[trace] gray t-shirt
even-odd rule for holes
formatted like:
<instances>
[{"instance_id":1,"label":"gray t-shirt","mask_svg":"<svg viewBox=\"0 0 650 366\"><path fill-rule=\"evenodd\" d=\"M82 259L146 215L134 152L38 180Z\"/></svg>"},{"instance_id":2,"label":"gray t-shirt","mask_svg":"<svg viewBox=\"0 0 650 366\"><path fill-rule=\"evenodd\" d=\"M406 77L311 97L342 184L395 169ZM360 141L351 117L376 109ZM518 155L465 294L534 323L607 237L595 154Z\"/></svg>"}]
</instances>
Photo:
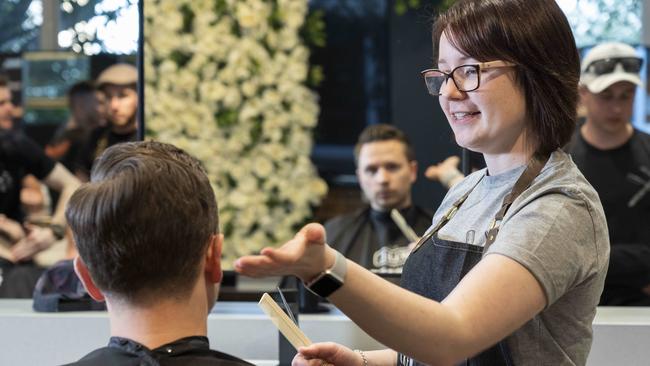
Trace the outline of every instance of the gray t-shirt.
<instances>
[{"instance_id":1,"label":"gray t-shirt","mask_svg":"<svg viewBox=\"0 0 650 366\"><path fill-rule=\"evenodd\" d=\"M488 249L486 255L501 254L518 262L529 270L541 284L548 301L547 307L507 339L515 365L584 365L592 343L592 323L603 287L609 258L609 242L606 221L598 195L576 167L568 155L556 150L532 185L516 199L506 214L495 242ZM439 238L484 246L488 227L501 206L504 196L508 194L525 167L521 166L498 175L484 177L472 192L456 214L438 233ZM450 190L433 218L435 225L456 200L475 185L478 180L486 173L485 169L473 173ZM486 314L500 309L485 309Z\"/></svg>"}]
</instances>

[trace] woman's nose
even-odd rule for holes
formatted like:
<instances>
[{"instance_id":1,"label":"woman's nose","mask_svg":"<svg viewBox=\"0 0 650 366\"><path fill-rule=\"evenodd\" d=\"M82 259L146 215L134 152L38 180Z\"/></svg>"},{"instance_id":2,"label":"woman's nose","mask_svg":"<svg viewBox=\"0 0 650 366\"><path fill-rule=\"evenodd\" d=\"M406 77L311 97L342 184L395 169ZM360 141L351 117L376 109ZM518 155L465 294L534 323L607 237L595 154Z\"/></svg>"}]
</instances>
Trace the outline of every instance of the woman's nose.
<instances>
[{"instance_id":1,"label":"woman's nose","mask_svg":"<svg viewBox=\"0 0 650 366\"><path fill-rule=\"evenodd\" d=\"M464 93L458 89L455 83L452 78L448 78L441 86L440 92L443 97L450 99L458 99L463 97Z\"/></svg>"}]
</instances>

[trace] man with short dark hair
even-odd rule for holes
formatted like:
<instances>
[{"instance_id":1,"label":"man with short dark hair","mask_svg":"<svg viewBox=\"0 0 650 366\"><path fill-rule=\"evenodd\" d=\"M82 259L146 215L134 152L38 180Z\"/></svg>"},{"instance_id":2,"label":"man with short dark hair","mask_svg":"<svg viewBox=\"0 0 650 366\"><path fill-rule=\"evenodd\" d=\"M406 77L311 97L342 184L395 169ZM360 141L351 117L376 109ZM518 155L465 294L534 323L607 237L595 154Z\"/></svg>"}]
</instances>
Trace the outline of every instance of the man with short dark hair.
<instances>
[{"instance_id":1,"label":"man with short dark hair","mask_svg":"<svg viewBox=\"0 0 650 366\"><path fill-rule=\"evenodd\" d=\"M361 134L355 147L356 174L368 206L351 213L336 217L325 223L328 241L336 244L336 248L344 255L365 267L378 273L401 273L402 266L409 252L409 241L393 221L390 214L392 209L397 209L419 236L431 225L431 214L411 203L411 187L417 176L417 163L413 149L408 139L402 131L392 125L378 124L367 127Z\"/></svg>"},{"instance_id":2,"label":"man with short dark hair","mask_svg":"<svg viewBox=\"0 0 650 366\"><path fill-rule=\"evenodd\" d=\"M251 365L245 361L210 349L207 337L207 317L216 300L222 273L220 261L223 237L218 231L218 220L216 199L204 170L198 161L172 145L155 142L131 142L109 147L98 159L93 168L90 182L80 187L70 200L66 213L80 254L74 261L75 271L94 300L106 300L112 335L108 346L92 352L72 365L121 365L125 364L170 365Z\"/></svg>"},{"instance_id":3,"label":"man with short dark hair","mask_svg":"<svg viewBox=\"0 0 650 366\"><path fill-rule=\"evenodd\" d=\"M53 159L60 161L67 168L72 171L77 171L77 165L81 158L80 153L90 136L90 133L98 128L106 125L105 114L105 106L104 93L96 88L92 82L88 81L81 81L74 84L67 91L68 107L70 114L66 123L61 125L57 130L54 136L46 147L46 154Z\"/></svg>"},{"instance_id":4,"label":"man with short dark hair","mask_svg":"<svg viewBox=\"0 0 650 366\"><path fill-rule=\"evenodd\" d=\"M137 69L131 64L119 63L109 67L102 72L96 80L97 88L103 92L106 98L106 117L109 125L98 127L92 131L88 142L81 152L77 175L88 175L94 161L107 147L123 142L135 141L137 137L137 123L136 119L137 113L138 97L136 86L138 79Z\"/></svg>"},{"instance_id":5,"label":"man with short dark hair","mask_svg":"<svg viewBox=\"0 0 650 366\"><path fill-rule=\"evenodd\" d=\"M610 262L600 305L650 305L650 226L648 222L650 215L650 136L634 128L631 123L636 87L643 85L640 76L642 60L631 46L619 43L605 43L596 46L585 55L581 66L580 97L586 112L586 120L577 130L567 150L580 170L599 194L607 220L611 246Z\"/></svg>"}]
</instances>

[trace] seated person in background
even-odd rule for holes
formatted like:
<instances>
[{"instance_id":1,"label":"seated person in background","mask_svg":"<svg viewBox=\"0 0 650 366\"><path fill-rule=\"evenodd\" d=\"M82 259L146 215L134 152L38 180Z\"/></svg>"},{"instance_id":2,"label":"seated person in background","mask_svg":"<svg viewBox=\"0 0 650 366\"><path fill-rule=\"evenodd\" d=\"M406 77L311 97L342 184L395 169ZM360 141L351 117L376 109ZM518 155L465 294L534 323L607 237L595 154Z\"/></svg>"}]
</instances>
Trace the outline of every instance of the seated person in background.
<instances>
[{"instance_id":1,"label":"seated person in background","mask_svg":"<svg viewBox=\"0 0 650 366\"><path fill-rule=\"evenodd\" d=\"M80 187L71 198L66 213L80 254L74 261L75 271L94 300L106 300L112 335L108 346L93 351L72 365L122 365L126 364L173 365L251 365L245 361L210 349L207 337L207 317L216 300L222 273L220 261L223 237L218 231L217 203L206 174L198 161L172 145L155 142L130 142L116 145L106 149L93 166L90 182Z\"/></svg>"},{"instance_id":2,"label":"seated person in background","mask_svg":"<svg viewBox=\"0 0 650 366\"><path fill-rule=\"evenodd\" d=\"M357 167L356 173L365 198L369 205L351 213L335 217L324 224L329 242L336 244L336 249L350 259L375 272L386 273L399 273L410 250L407 246L410 242L391 219L390 213L392 209L397 209L419 236L431 225L432 216L424 210L412 204L411 195L411 188L417 177L417 164L412 146L403 132L392 125L379 124L367 127L361 134L355 147L355 160Z\"/></svg>"},{"instance_id":3,"label":"seated person in background","mask_svg":"<svg viewBox=\"0 0 650 366\"><path fill-rule=\"evenodd\" d=\"M98 127L106 125L105 116L105 100L104 93L99 90L89 81L81 81L71 86L67 94L70 117L66 123L61 125L57 130L54 137L46 148L46 153L49 157L62 163L67 168L72 171L76 171L76 165L80 158L79 155L83 146L89 138L89 134Z\"/></svg>"},{"instance_id":4,"label":"seated person in background","mask_svg":"<svg viewBox=\"0 0 650 366\"><path fill-rule=\"evenodd\" d=\"M97 79L97 86L104 94L106 98L106 116L108 124L94 129L91 133L79 156L77 175L87 179L94 160L108 147L121 142L135 141L137 137L137 123L136 119L138 99L136 88L138 77L137 69L133 65L121 63L113 65L104 70Z\"/></svg>"},{"instance_id":5,"label":"seated person in background","mask_svg":"<svg viewBox=\"0 0 650 366\"><path fill-rule=\"evenodd\" d=\"M49 248L57 240L61 239L64 234L65 220L64 211L67 200L80 183L65 167L47 158L42 150L30 139L20 132L0 129L0 212L3 216L0 222L0 231L4 236L4 245L0 251L0 298L30 297L36 280L42 269L33 262L34 255ZM20 199L23 179L28 173L45 183L49 187L62 193L51 219L34 224L26 222Z\"/></svg>"},{"instance_id":6,"label":"seated person in background","mask_svg":"<svg viewBox=\"0 0 650 366\"><path fill-rule=\"evenodd\" d=\"M580 95L586 116L584 123L577 129L566 149L582 173L599 194L607 220L611 246L611 255L604 289L601 299L601 305L650 305L650 181L650 136L634 128L631 123L636 87L642 85L640 74L642 60L636 53L635 49L625 44L617 43L605 43L596 46L586 54L581 66Z\"/></svg>"}]
</instances>

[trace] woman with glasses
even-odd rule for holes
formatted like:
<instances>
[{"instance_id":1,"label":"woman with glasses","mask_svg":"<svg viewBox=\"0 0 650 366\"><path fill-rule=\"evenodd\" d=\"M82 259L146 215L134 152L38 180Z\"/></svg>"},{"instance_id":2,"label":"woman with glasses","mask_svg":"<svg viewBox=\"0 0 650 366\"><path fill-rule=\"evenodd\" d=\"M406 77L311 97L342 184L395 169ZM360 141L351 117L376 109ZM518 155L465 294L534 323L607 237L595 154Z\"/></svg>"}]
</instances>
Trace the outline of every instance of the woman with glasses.
<instances>
[{"instance_id":1,"label":"woman with glasses","mask_svg":"<svg viewBox=\"0 0 650 366\"><path fill-rule=\"evenodd\" d=\"M265 248L260 255L240 258L236 263L237 270L248 275L295 274L312 290L328 299L375 339L392 349L373 351L354 351L331 342L302 348L293 364L304 365L452 365L584 365L591 345L592 323L603 284L609 252L605 218L597 195L560 147L568 142L575 126L579 64L578 54L568 22L554 0L460 0L438 18L433 28L436 67L423 72L428 92L437 98L460 145L484 155L487 167L471 174L450 190L435 214L432 226L415 246L403 268L402 288L390 284L346 259L328 246L321 225L308 224L293 239L278 249Z\"/></svg>"}]
</instances>

